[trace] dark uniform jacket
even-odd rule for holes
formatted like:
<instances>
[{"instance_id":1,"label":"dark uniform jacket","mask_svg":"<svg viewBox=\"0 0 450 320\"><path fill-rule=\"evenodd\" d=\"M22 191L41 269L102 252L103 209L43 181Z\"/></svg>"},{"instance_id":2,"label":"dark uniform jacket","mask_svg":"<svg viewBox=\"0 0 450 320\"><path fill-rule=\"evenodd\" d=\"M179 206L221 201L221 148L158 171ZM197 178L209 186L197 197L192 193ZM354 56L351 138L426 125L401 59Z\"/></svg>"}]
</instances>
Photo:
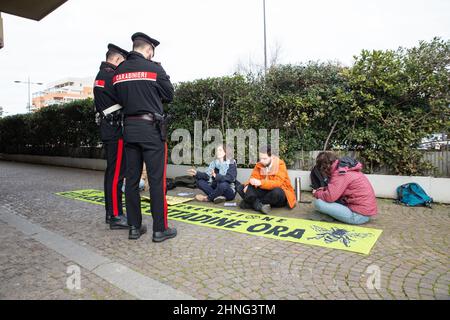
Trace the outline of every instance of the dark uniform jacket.
<instances>
[{"instance_id":1,"label":"dark uniform jacket","mask_svg":"<svg viewBox=\"0 0 450 320\"><path fill-rule=\"evenodd\" d=\"M115 93L112 81L116 67L114 65L107 62L101 62L100 69L95 79L94 88L94 100L96 111L100 113L112 106L118 103ZM105 142L117 140L123 135L119 125L111 125L104 117L101 121L100 126L101 140Z\"/></svg>"},{"instance_id":2,"label":"dark uniform jacket","mask_svg":"<svg viewBox=\"0 0 450 320\"><path fill-rule=\"evenodd\" d=\"M124 106L124 115L139 115L151 113L156 113L163 114L163 103L170 103L173 99L174 89L170 81L170 77L166 73L160 64L147 60L139 53L131 51L126 59L115 71L113 82L119 102Z\"/></svg>"},{"instance_id":3,"label":"dark uniform jacket","mask_svg":"<svg viewBox=\"0 0 450 320\"><path fill-rule=\"evenodd\" d=\"M113 83L117 98L119 103L124 107L123 111L126 119L127 116L140 115L152 113L164 114L163 103L170 103L173 99L174 89L169 77L159 63L153 62L144 58L143 54L133 51L129 53L126 61L119 65L114 74ZM127 142L144 142L154 140L154 130L149 129L149 122L139 121L125 121L124 135Z\"/></svg>"}]
</instances>

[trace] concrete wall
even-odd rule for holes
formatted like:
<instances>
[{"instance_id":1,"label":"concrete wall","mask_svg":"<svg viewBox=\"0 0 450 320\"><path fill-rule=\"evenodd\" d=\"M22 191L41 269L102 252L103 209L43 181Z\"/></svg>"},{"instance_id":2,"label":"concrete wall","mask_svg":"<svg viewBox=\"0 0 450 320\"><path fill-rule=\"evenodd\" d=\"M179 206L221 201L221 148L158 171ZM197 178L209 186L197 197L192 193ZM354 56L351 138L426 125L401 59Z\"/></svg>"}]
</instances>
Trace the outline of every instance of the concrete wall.
<instances>
[{"instance_id":1,"label":"concrete wall","mask_svg":"<svg viewBox=\"0 0 450 320\"><path fill-rule=\"evenodd\" d=\"M0 154L0 160L3 160L21 162L39 164L59 166L77 168L95 170L104 171L106 168L106 161L101 159L78 158L64 157L44 156L24 155L20 155Z\"/></svg>"},{"instance_id":2,"label":"concrete wall","mask_svg":"<svg viewBox=\"0 0 450 320\"><path fill-rule=\"evenodd\" d=\"M450 203L450 178L436 178L430 177L408 176L378 175L366 175L371 183L375 191L377 197L394 199L397 197L396 192L396 188L404 183L413 182L419 183L429 195L433 198L435 202ZM301 189L307 191L311 191L310 184L310 171L292 170L288 170L293 186L295 177L301 177ZM185 175L187 170L191 166L180 166L168 165L168 175L169 177ZM242 182L246 181L250 175L252 170L250 169L238 169L238 180ZM198 170L206 170L206 166L202 168Z\"/></svg>"},{"instance_id":3,"label":"concrete wall","mask_svg":"<svg viewBox=\"0 0 450 320\"><path fill-rule=\"evenodd\" d=\"M396 199L396 189L399 185L410 182L418 182L430 196L437 202L450 204L450 178L436 178L430 177L408 176L376 175L367 175L374 188L377 197ZM70 167L95 170L105 170L106 166L106 161L101 159L73 158L24 155L16 155L0 154L0 160L4 160L22 162ZM294 177L300 177L302 190L311 191L310 184L309 171L289 170L289 175L294 185ZM167 176L171 178L178 176L186 175L186 171L192 166L172 165L168 165ZM238 169L238 180L242 182L246 181L251 173L252 169ZM200 167L199 170L206 170L206 167Z\"/></svg>"}]
</instances>

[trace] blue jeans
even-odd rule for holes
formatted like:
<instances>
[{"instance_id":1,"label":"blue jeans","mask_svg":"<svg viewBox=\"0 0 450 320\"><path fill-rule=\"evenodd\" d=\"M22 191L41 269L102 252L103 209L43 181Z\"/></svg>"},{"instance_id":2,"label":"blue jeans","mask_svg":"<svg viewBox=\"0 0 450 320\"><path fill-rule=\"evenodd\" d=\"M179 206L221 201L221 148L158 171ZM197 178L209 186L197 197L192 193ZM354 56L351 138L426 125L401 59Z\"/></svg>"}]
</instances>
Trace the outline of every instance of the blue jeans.
<instances>
[{"instance_id":1,"label":"blue jeans","mask_svg":"<svg viewBox=\"0 0 450 320\"><path fill-rule=\"evenodd\" d=\"M318 199L314 199L314 205L317 211L330 216L337 220L349 224L358 225L366 223L371 219L369 217L353 212L346 206L335 202L331 203Z\"/></svg>"},{"instance_id":2,"label":"blue jeans","mask_svg":"<svg viewBox=\"0 0 450 320\"><path fill-rule=\"evenodd\" d=\"M219 183L213 187L208 181L201 179L197 179L197 184L198 188L202 190L208 197L208 200L211 201L220 196L224 196L228 202L234 199L236 194L233 190L228 182L223 182Z\"/></svg>"}]
</instances>

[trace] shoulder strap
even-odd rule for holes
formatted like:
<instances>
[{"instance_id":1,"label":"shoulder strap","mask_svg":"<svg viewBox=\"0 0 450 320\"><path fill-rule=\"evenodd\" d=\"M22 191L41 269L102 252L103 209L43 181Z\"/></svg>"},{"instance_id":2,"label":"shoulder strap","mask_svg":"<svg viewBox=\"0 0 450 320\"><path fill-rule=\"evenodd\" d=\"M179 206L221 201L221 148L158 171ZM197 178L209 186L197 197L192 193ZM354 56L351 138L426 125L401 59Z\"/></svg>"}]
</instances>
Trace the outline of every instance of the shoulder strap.
<instances>
[{"instance_id":1,"label":"shoulder strap","mask_svg":"<svg viewBox=\"0 0 450 320\"><path fill-rule=\"evenodd\" d=\"M424 197L416 192L416 190L415 192L411 186L409 187L411 188L409 188L411 192L412 193L422 200L426 203L430 201L428 199L424 199ZM415 184L416 185L418 186L425 192L419 185Z\"/></svg>"}]
</instances>

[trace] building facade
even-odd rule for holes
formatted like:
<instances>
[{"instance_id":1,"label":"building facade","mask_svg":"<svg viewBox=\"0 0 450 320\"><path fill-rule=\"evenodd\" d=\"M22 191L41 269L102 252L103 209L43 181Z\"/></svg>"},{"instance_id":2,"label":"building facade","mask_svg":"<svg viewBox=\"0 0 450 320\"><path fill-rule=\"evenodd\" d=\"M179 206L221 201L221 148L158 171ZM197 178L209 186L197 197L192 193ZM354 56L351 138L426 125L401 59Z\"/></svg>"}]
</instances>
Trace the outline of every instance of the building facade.
<instances>
[{"instance_id":1,"label":"building facade","mask_svg":"<svg viewBox=\"0 0 450 320\"><path fill-rule=\"evenodd\" d=\"M89 98L93 98L93 83L94 79L89 77L90 78L66 78L52 83L44 90L39 92L33 93L32 106L32 110L36 111L41 108L53 105L59 105L75 101Z\"/></svg>"}]
</instances>

